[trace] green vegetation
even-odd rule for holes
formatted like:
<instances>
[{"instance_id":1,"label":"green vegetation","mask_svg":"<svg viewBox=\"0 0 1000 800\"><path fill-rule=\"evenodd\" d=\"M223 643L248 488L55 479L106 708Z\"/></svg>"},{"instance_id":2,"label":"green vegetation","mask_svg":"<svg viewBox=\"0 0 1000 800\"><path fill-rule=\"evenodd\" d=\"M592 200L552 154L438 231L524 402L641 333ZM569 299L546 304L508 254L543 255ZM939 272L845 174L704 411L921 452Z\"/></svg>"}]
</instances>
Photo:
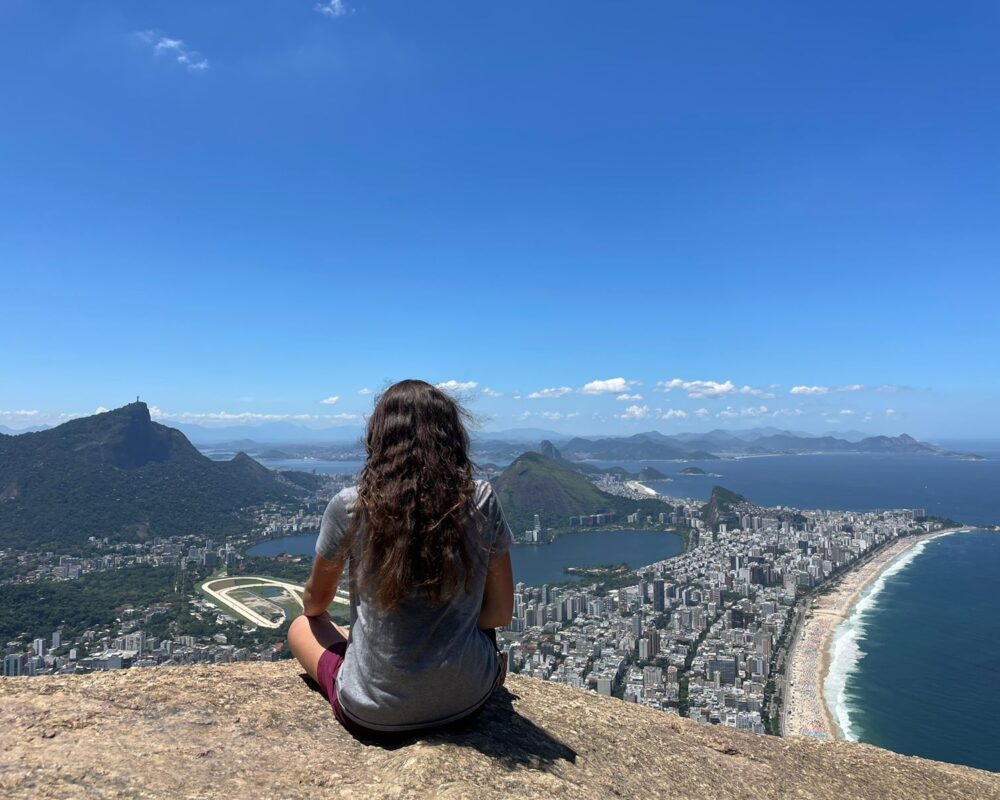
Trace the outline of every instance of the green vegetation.
<instances>
[{"instance_id":1,"label":"green vegetation","mask_svg":"<svg viewBox=\"0 0 1000 800\"><path fill-rule=\"evenodd\" d=\"M247 575L262 576L304 585L310 574L312 565L312 558L304 557L246 557L236 566L229 569L229 575Z\"/></svg>"},{"instance_id":2,"label":"green vegetation","mask_svg":"<svg viewBox=\"0 0 1000 800\"><path fill-rule=\"evenodd\" d=\"M720 522L735 520L734 509L741 504L749 502L745 497L721 486L717 485L713 487L709 501L702 510L702 519L709 530L713 531Z\"/></svg>"},{"instance_id":3,"label":"green vegetation","mask_svg":"<svg viewBox=\"0 0 1000 800\"><path fill-rule=\"evenodd\" d=\"M42 581L30 584L11 584L0 586L0 640L6 641L18 635L26 635L30 639L49 636L54 629L62 626L67 640L88 628L111 625L126 607L143 607L162 602L185 604L195 585L205 578L207 573L192 569L182 573L177 567L140 565L134 567L110 571L89 573L74 581Z\"/></svg>"},{"instance_id":4,"label":"green vegetation","mask_svg":"<svg viewBox=\"0 0 1000 800\"><path fill-rule=\"evenodd\" d=\"M543 527L566 527L570 516L614 512L621 524L626 515L638 510L644 516L673 511L670 505L658 500L634 500L609 494L598 489L579 473L557 461L534 452L526 452L519 457L493 482L508 521L516 533L532 527L534 514L539 514Z\"/></svg>"},{"instance_id":5,"label":"green vegetation","mask_svg":"<svg viewBox=\"0 0 1000 800\"><path fill-rule=\"evenodd\" d=\"M90 536L118 541L142 541L153 537L195 534L217 537L246 532L248 507L270 501L288 501L304 495L307 479L295 475L293 480L278 475L242 453L229 462L215 462L198 452L180 431L152 422L145 403L133 403L120 409L71 421L49 430L12 437L0 437L0 548L57 549L61 552L81 552Z\"/></svg>"},{"instance_id":6,"label":"green vegetation","mask_svg":"<svg viewBox=\"0 0 1000 800\"><path fill-rule=\"evenodd\" d=\"M696 467L688 467L681 470L679 474L686 475L699 475L703 476L708 474L703 469Z\"/></svg>"}]
</instances>

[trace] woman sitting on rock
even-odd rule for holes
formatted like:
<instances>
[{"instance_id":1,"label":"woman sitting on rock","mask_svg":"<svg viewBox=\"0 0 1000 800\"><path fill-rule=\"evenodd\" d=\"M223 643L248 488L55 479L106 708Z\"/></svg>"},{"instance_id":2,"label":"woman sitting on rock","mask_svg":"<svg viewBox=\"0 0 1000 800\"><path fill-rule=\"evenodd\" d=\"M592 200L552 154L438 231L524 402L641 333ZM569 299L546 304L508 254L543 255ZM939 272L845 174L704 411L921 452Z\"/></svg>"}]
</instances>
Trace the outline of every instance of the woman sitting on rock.
<instances>
[{"instance_id":1,"label":"woman sitting on rock","mask_svg":"<svg viewBox=\"0 0 1000 800\"><path fill-rule=\"evenodd\" d=\"M357 486L342 490L329 502L323 517L313 568L304 591L304 613L290 625L288 639L292 652L328 698L337 719L352 733L373 737L432 729L470 717L480 710L505 677L506 660L496 647L495 629L510 622L513 604L513 580L509 554L510 532L490 483L473 479L464 409L448 395L424 381L406 380L392 385L379 397L366 430L367 461ZM328 611L344 567L349 566L351 633L333 623Z\"/></svg>"}]
</instances>

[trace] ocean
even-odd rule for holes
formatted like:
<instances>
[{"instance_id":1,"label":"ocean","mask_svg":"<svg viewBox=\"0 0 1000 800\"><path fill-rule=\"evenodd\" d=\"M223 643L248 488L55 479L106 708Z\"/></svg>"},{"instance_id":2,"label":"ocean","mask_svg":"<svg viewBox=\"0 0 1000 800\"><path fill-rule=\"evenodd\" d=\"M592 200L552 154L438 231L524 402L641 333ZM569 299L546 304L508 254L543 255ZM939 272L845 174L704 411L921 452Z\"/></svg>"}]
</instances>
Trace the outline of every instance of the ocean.
<instances>
[{"instance_id":1,"label":"ocean","mask_svg":"<svg viewBox=\"0 0 1000 800\"><path fill-rule=\"evenodd\" d=\"M997 734L997 721L1000 717L1000 602L997 592L1000 569L1000 532L973 531L940 537L918 545L892 564L867 590L849 618L835 633L832 667L825 687L826 700L845 738L872 744L902 753L1000 772L1000 739Z\"/></svg>"},{"instance_id":2,"label":"ocean","mask_svg":"<svg viewBox=\"0 0 1000 800\"><path fill-rule=\"evenodd\" d=\"M805 509L870 510L878 508L924 508L930 515L948 517L967 524L980 525L1000 524L1000 452L977 451L988 460L970 461L934 456L862 454L837 454L770 456L690 462L639 462L622 465L636 472L644 466L654 466L673 480L645 482L652 488L666 495L707 500L714 485L722 485L761 505L789 505ZM679 474L681 469L692 465L719 476L684 476Z\"/></svg>"}]
</instances>

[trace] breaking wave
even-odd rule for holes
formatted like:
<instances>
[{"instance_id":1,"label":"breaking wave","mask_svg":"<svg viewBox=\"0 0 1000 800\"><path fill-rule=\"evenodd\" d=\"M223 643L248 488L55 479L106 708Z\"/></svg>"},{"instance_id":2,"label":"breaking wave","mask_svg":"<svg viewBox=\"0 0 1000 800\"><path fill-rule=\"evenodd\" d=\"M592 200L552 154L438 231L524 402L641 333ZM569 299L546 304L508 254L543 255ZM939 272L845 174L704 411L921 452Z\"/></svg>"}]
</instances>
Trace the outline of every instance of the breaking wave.
<instances>
[{"instance_id":1,"label":"breaking wave","mask_svg":"<svg viewBox=\"0 0 1000 800\"><path fill-rule=\"evenodd\" d=\"M927 543L954 532L947 532L922 541L889 563L879 575L864 591L852 608L850 614L836 630L832 638L829 669L824 682L824 700L842 737L849 741L858 741L858 737L852 726L851 717L852 709L847 687L850 678L865 654L863 648L868 614L877 608L878 595L884 590L888 579L900 573L925 550Z\"/></svg>"}]
</instances>

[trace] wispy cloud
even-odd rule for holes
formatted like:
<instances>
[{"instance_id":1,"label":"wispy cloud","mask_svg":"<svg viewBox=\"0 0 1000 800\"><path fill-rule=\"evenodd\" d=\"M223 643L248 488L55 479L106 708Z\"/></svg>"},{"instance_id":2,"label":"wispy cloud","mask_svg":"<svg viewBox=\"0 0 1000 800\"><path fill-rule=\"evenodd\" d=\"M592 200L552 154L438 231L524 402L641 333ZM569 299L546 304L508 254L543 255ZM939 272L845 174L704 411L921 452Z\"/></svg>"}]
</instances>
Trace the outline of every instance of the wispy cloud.
<instances>
[{"instance_id":1,"label":"wispy cloud","mask_svg":"<svg viewBox=\"0 0 1000 800\"><path fill-rule=\"evenodd\" d=\"M319 2L314 6L314 10L318 13L329 18L336 18L344 16L352 12L352 10L344 0L328 0L325 2Z\"/></svg>"},{"instance_id":2,"label":"wispy cloud","mask_svg":"<svg viewBox=\"0 0 1000 800\"><path fill-rule=\"evenodd\" d=\"M240 412L172 412L163 410L156 406L150 406L150 416L155 419L195 423L207 423L218 426L237 424L257 424L269 422L291 422L335 425L361 421L361 415L352 413L324 414L321 415L304 413L297 414L281 413L265 413L248 411Z\"/></svg>"},{"instance_id":3,"label":"wispy cloud","mask_svg":"<svg viewBox=\"0 0 1000 800\"><path fill-rule=\"evenodd\" d=\"M533 392L526 396L530 399L550 399L562 397L569 394L573 391L571 387L564 386L560 387L547 388Z\"/></svg>"},{"instance_id":4,"label":"wispy cloud","mask_svg":"<svg viewBox=\"0 0 1000 800\"><path fill-rule=\"evenodd\" d=\"M210 63L201 53L186 45L183 40L163 36L152 30L144 30L135 34L139 39L151 47L155 57L167 57L172 58L191 72L200 72L208 69Z\"/></svg>"},{"instance_id":5,"label":"wispy cloud","mask_svg":"<svg viewBox=\"0 0 1000 800\"><path fill-rule=\"evenodd\" d=\"M710 416L710 411L706 408L697 408L693 413L693 415L700 418L704 418Z\"/></svg>"},{"instance_id":6,"label":"wispy cloud","mask_svg":"<svg viewBox=\"0 0 1000 800\"><path fill-rule=\"evenodd\" d=\"M737 390L739 394L747 395L757 397L764 399L773 399L776 395L771 391L764 389L752 387L748 385L745 385Z\"/></svg>"},{"instance_id":7,"label":"wispy cloud","mask_svg":"<svg viewBox=\"0 0 1000 800\"><path fill-rule=\"evenodd\" d=\"M358 391L358 395L367 396L373 394L373 390L367 387L364 387Z\"/></svg>"},{"instance_id":8,"label":"wispy cloud","mask_svg":"<svg viewBox=\"0 0 1000 800\"><path fill-rule=\"evenodd\" d=\"M858 392L865 390L865 386L861 384L849 384L847 385L833 387L812 385L814 386L804 385L793 386L790 390L790 394L801 395L825 395L833 393Z\"/></svg>"},{"instance_id":9,"label":"wispy cloud","mask_svg":"<svg viewBox=\"0 0 1000 800\"><path fill-rule=\"evenodd\" d=\"M663 420L684 419L688 417L688 413L680 409L668 409L659 414L659 418Z\"/></svg>"},{"instance_id":10,"label":"wispy cloud","mask_svg":"<svg viewBox=\"0 0 1000 800\"><path fill-rule=\"evenodd\" d=\"M640 394L632 394L625 393L618 395L615 399L619 401L641 401L644 397Z\"/></svg>"},{"instance_id":11,"label":"wispy cloud","mask_svg":"<svg viewBox=\"0 0 1000 800\"><path fill-rule=\"evenodd\" d=\"M797 395L824 395L828 394L832 391L829 387L821 386L815 386L799 385L791 388L789 393Z\"/></svg>"},{"instance_id":12,"label":"wispy cloud","mask_svg":"<svg viewBox=\"0 0 1000 800\"><path fill-rule=\"evenodd\" d=\"M591 381L585 384L579 391L584 394L596 394L619 393L627 392L634 386L638 384L638 381L631 380L627 380L621 377L608 379Z\"/></svg>"},{"instance_id":13,"label":"wispy cloud","mask_svg":"<svg viewBox=\"0 0 1000 800\"><path fill-rule=\"evenodd\" d=\"M450 380L436 384L436 388L449 392L458 393L471 391L477 388L479 382L473 381L465 381L463 382L452 379Z\"/></svg>"},{"instance_id":14,"label":"wispy cloud","mask_svg":"<svg viewBox=\"0 0 1000 800\"><path fill-rule=\"evenodd\" d=\"M728 407L722 411L718 412L717 416L724 419L729 419L745 417L753 418L763 416L768 413L768 407L764 405L753 407L749 407L737 410L732 407Z\"/></svg>"},{"instance_id":15,"label":"wispy cloud","mask_svg":"<svg viewBox=\"0 0 1000 800\"><path fill-rule=\"evenodd\" d=\"M336 404L339 400L339 396L329 396L326 398L321 400L320 403L326 405L332 405Z\"/></svg>"},{"instance_id":16,"label":"wispy cloud","mask_svg":"<svg viewBox=\"0 0 1000 800\"><path fill-rule=\"evenodd\" d=\"M532 419L540 419L548 421L558 421L572 419L579 416L579 412L572 412L568 413L547 411L537 412L525 411L520 416L520 420L525 421Z\"/></svg>"},{"instance_id":17,"label":"wispy cloud","mask_svg":"<svg viewBox=\"0 0 1000 800\"><path fill-rule=\"evenodd\" d=\"M855 415L855 411L850 409L841 409L839 413L840 413L841 416L851 416Z\"/></svg>"},{"instance_id":18,"label":"wispy cloud","mask_svg":"<svg viewBox=\"0 0 1000 800\"><path fill-rule=\"evenodd\" d=\"M489 387L484 387L481 391L484 396L490 397L494 398L503 396L503 393L495 390Z\"/></svg>"}]
</instances>

